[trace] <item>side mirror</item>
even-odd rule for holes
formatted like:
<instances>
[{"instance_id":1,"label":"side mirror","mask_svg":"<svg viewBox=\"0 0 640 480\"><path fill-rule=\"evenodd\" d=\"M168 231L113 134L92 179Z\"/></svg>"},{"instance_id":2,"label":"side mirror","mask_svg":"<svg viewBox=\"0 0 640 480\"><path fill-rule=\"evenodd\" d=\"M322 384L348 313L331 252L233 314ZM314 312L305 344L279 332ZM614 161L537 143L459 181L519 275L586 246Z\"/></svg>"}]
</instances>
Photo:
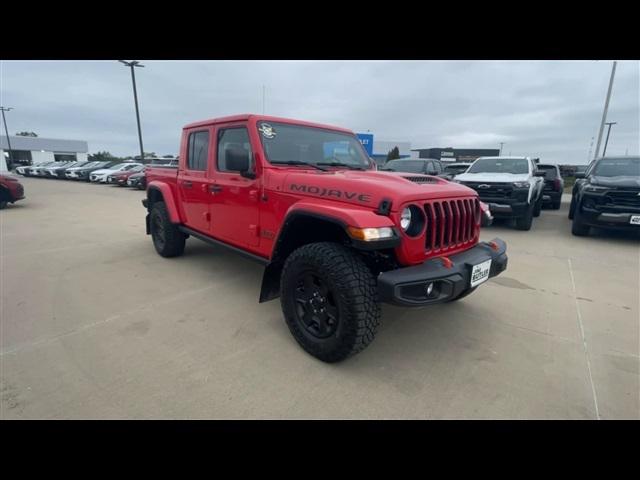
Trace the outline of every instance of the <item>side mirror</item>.
<instances>
[{"instance_id":1,"label":"side mirror","mask_svg":"<svg viewBox=\"0 0 640 480\"><path fill-rule=\"evenodd\" d=\"M225 149L226 163L227 170L239 172L242 176L246 176L251 175L247 178L253 178L253 174L249 173L250 161L249 153L247 150L240 148Z\"/></svg>"},{"instance_id":2,"label":"side mirror","mask_svg":"<svg viewBox=\"0 0 640 480\"><path fill-rule=\"evenodd\" d=\"M584 172L577 172L574 174L574 178L578 179L585 178L586 176Z\"/></svg>"}]
</instances>

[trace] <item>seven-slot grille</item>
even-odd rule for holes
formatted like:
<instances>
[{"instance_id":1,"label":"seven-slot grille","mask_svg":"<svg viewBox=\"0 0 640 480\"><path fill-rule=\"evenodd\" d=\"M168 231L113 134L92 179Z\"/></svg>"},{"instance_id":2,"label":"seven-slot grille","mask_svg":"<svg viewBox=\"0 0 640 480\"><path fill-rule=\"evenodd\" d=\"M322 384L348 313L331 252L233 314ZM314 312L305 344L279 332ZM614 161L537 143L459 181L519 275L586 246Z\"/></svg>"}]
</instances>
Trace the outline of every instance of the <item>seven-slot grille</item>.
<instances>
[{"instance_id":1,"label":"seven-slot grille","mask_svg":"<svg viewBox=\"0 0 640 480\"><path fill-rule=\"evenodd\" d=\"M456 248L464 244L475 240L476 232L476 226L479 222L480 216L480 204L477 198L442 200L425 203L424 207L427 223L425 245L427 251L444 250Z\"/></svg>"}]
</instances>

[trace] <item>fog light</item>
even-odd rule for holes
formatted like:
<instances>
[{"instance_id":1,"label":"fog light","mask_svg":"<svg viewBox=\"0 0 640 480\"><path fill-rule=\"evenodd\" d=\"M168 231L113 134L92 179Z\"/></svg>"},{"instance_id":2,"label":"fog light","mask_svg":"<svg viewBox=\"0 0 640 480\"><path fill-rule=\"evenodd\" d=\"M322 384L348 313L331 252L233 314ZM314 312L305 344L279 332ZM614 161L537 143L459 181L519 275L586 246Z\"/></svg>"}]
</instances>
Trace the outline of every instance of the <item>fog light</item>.
<instances>
[{"instance_id":1,"label":"fog light","mask_svg":"<svg viewBox=\"0 0 640 480\"><path fill-rule=\"evenodd\" d=\"M426 292L427 296L430 296L433 291L434 285L433 283L429 283L426 287Z\"/></svg>"}]
</instances>

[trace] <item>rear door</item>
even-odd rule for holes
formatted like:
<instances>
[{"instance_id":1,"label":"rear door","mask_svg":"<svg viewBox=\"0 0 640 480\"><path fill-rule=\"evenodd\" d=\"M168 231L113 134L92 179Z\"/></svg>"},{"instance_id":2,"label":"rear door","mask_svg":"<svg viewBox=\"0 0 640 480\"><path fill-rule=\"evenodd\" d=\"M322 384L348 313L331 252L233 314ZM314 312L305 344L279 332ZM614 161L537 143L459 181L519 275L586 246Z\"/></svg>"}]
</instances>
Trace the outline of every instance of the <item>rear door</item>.
<instances>
[{"instance_id":1,"label":"rear door","mask_svg":"<svg viewBox=\"0 0 640 480\"><path fill-rule=\"evenodd\" d=\"M188 227L203 233L208 233L210 225L209 203L210 201L208 188L210 183L209 168L212 151L211 147L212 127L201 127L186 132L186 158L178 177L178 189L180 193L184 216Z\"/></svg>"},{"instance_id":2,"label":"rear door","mask_svg":"<svg viewBox=\"0 0 640 480\"><path fill-rule=\"evenodd\" d=\"M258 246L259 240L258 219L259 178L247 178L242 176L240 172L231 170L227 163L227 156L233 151L241 151L250 156L250 172L255 172L255 159L245 123L223 125L217 126L216 135L215 162L213 172L213 181L210 187L211 195L211 235L237 245Z\"/></svg>"}]
</instances>

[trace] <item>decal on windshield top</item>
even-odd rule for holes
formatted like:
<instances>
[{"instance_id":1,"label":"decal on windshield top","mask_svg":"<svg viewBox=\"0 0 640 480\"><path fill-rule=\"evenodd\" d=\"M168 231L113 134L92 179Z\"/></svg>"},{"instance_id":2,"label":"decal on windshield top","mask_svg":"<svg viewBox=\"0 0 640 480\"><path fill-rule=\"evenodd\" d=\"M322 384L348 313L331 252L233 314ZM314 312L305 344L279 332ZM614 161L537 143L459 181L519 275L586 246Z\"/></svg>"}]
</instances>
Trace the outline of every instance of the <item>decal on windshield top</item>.
<instances>
[{"instance_id":1,"label":"decal on windshield top","mask_svg":"<svg viewBox=\"0 0 640 480\"><path fill-rule=\"evenodd\" d=\"M271 139L275 137L276 133L272 126L268 124L264 123L260 126L259 130L265 138Z\"/></svg>"}]
</instances>

